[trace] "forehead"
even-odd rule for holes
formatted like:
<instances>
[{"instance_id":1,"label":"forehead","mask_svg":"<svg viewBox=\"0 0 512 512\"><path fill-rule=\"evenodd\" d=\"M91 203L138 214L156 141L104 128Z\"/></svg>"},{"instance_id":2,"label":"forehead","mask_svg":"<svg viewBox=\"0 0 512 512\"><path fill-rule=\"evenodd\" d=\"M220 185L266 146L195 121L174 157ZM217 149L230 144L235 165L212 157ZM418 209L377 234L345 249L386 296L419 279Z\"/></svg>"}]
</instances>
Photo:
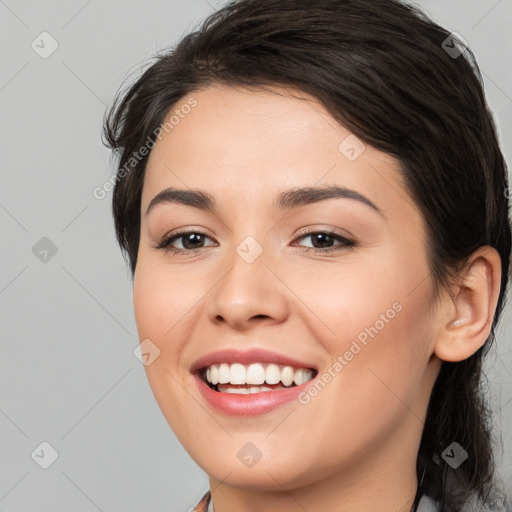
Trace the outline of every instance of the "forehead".
<instances>
[{"instance_id":1,"label":"forehead","mask_svg":"<svg viewBox=\"0 0 512 512\"><path fill-rule=\"evenodd\" d=\"M221 206L237 198L245 203L271 204L278 192L293 187L335 184L356 190L369 197L384 210L394 210L399 215L405 209L416 209L403 184L398 162L392 157L362 142L336 121L316 99L300 91L274 87L269 90L252 89L215 85L188 95L175 105L167 115L168 132L162 133L149 158L144 184L142 206L144 212L153 197L166 187L195 188L207 191L216 198ZM193 108L182 108L192 104Z\"/></svg>"}]
</instances>

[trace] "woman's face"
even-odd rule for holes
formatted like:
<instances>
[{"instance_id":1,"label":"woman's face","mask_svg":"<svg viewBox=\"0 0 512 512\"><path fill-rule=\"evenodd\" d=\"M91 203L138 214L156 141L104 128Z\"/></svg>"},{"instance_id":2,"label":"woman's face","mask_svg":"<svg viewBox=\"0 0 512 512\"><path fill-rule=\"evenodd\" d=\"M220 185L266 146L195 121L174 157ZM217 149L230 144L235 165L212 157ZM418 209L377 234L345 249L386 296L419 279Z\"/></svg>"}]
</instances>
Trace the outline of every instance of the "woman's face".
<instances>
[{"instance_id":1,"label":"woman's face","mask_svg":"<svg viewBox=\"0 0 512 512\"><path fill-rule=\"evenodd\" d=\"M404 186L396 159L362 143L341 126L310 96L293 97L281 88L269 91L213 86L185 97L169 114L168 134L165 130L150 155L142 193L140 245L134 283L134 305L139 336L148 350L146 371L152 390L171 428L193 459L214 479L231 485L270 490L292 489L330 478L356 479L362 472L413 469L426 408L440 362L434 356L436 310L432 306L432 288L426 256L423 218ZM200 380L207 355L227 348L234 352L209 359L208 363L247 363L227 368L232 379L254 362L250 375L257 379L274 362L294 363L277 376L284 379L301 374L298 367L314 370L316 377L297 387L253 393L227 393L211 390ZM215 203L215 209L206 208L199 200L168 194L149 205L157 195L168 188L207 193ZM320 193L330 187L338 187L338 196L327 198ZM263 349L267 354L241 357L252 349ZM300 188L318 188L318 192L289 193ZM156 246L172 237L167 249ZM171 237L183 232L197 233L189 236Z\"/></svg>"}]
</instances>

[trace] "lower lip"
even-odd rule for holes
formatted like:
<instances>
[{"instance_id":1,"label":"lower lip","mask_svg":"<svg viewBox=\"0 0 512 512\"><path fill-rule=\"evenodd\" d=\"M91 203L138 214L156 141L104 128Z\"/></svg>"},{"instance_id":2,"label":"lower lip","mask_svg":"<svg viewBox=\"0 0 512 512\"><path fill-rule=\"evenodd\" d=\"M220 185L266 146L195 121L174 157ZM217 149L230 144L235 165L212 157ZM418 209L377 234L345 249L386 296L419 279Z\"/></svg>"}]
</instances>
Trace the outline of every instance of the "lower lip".
<instances>
[{"instance_id":1,"label":"lower lip","mask_svg":"<svg viewBox=\"0 0 512 512\"><path fill-rule=\"evenodd\" d=\"M292 401L314 380L312 379L303 384L289 388L248 394L223 393L212 390L197 374L194 375L199 390L208 403L218 410L231 415L246 416L251 416L265 413L274 409L285 403Z\"/></svg>"}]
</instances>

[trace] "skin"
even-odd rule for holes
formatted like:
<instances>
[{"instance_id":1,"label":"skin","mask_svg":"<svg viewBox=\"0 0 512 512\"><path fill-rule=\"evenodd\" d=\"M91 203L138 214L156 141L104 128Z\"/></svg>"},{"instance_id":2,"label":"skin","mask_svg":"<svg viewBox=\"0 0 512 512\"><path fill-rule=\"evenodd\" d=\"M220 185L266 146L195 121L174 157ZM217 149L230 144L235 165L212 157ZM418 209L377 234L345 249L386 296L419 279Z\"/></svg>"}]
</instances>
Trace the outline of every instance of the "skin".
<instances>
[{"instance_id":1,"label":"skin","mask_svg":"<svg viewBox=\"0 0 512 512\"><path fill-rule=\"evenodd\" d=\"M134 308L140 340L150 339L162 352L145 370L155 397L169 425L192 458L208 474L215 512L255 511L410 511L417 486L415 464L428 402L442 359L455 361L467 358L483 344L489 333L499 291L500 261L496 251L487 246L474 253L459 281L435 299L425 249L426 232L423 218L403 184L396 159L369 146L352 162L337 147L350 133L336 122L319 102L304 93L276 88L261 90L214 85L181 99L180 106L193 96L198 104L158 141L149 158L142 195L140 244L134 282ZM323 374L349 349L353 340L397 302L402 308L307 404L291 401L267 413L249 417L230 416L213 409L202 397L189 370L195 359L222 348L266 348L309 362ZM272 206L275 195L291 187L334 185L355 189L376 204L383 214L353 199L329 199L284 212ZM220 206L216 213L174 203L160 203L146 215L149 203L161 190L170 187L202 190L212 195ZM167 235L195 228L207 233L195 253L175 254L154 247ZM354 247L343 246L335 239L327 244L339 250L314 253L314 239L298 232L305 227L308 232L328 231L357 241ZM235 249L249 235L264 249L261 255L249 265ZM263 454L255 465L246 468L236 454L249 441ZM184 238L176 239L173 247L184 249ZM464 321L457 328L451 324L457 318Z\"/></svg>"}]
</instances>

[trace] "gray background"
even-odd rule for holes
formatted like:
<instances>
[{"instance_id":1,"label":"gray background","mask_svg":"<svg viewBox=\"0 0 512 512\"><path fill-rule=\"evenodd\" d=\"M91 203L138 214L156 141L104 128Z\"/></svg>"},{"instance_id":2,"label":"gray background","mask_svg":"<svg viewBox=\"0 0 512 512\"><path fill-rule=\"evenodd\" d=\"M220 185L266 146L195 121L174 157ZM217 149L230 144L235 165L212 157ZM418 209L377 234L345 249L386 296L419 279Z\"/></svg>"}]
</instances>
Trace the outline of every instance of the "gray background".
<instances>
[{"instance_id":1,"label":"gray background","mask_svg":"<svg viewBox=\"0 0 512 512\"><path fill-rule=\"evenodd\" d=\"M2 338L0 416L1 441L0 511L184 511L194 506L209 484L205 473L190 459L169 428L156 404L141 364L132 352L139 342L133 315L130 274L115 243L109 193L103 201L93 198L92 189L103 184L112 172L108 150L101 145L100 134L103 113L126 76L139 76L139 69L155 52L173 44L222 2L210 0L164 1L0 0L0 41L3 55L0 70L0 127L1 153L0 224L2 233L0 279L0 309ZM510 65L512 8L511 0L450 1L436 0L418 2L437 22L462 35L474 50L484 75L489 104L494 112L508 165L512 166L512 69ZM498 333L498 344L487 364L496 422L500 427L505 456L499 459L502 477L512 482L512 309L508 305ZM44 60L30 45L45 30L59 43L56 51ZM46 470L39 465L51 462L51 450L40 443L49 442L59 456ZM53 254L44 237L48 238L58 252ZM48 37L40 51L51 49Z\"/></svg>"}]
</instances>

